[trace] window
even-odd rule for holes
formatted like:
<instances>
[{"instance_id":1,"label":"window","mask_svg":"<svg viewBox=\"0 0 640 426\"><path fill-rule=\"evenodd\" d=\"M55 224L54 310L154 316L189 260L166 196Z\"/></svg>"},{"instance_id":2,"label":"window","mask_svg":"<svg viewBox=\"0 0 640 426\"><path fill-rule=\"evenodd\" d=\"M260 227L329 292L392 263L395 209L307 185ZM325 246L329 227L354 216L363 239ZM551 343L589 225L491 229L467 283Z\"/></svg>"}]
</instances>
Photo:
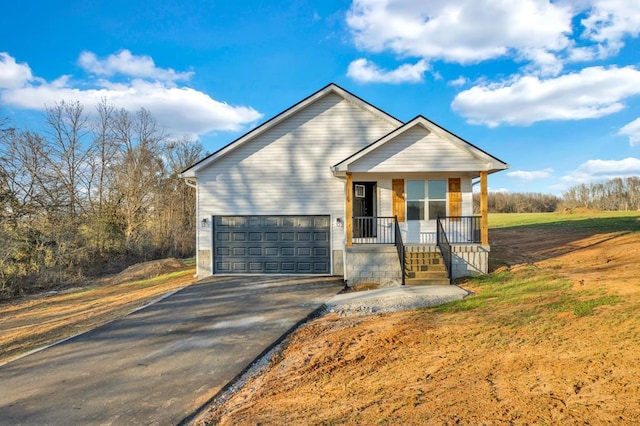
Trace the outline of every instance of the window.
<instances>
[{"instance_id":1,"label":"window","mask_svg":"<svg viewBox=\"0 0 640 426\"><path fill-rule=\"evenodd\" d=\"M445 180L430 180L428 183L428 216L429 220L435 220L438 216L442 217L446 216L446 198L447 186Z\"/></svg>"},{"instance_id":2,"label":"window","mask_svg":"<svg viewBox=\"0 0 640 426\"><path fill-rule=\"evenodd\" d=\"M406 191L407 203L406 220L424 220L425 216L425 181L419 180L408 180Z\"/></svg>"},{"instance_id":3,"label":"window","mask_svg":"<svg viewBox=\"0 0 640 426\"><path fill-rule=\"evenodd\" d=\"M447 185L445 180L431 180L427 181L421 180L408 180L406 184L406 203L407 207L406 212L406 220L434 220L439 216L443 217L446 216L446 207Z\"/></svg>"}]
</instances>

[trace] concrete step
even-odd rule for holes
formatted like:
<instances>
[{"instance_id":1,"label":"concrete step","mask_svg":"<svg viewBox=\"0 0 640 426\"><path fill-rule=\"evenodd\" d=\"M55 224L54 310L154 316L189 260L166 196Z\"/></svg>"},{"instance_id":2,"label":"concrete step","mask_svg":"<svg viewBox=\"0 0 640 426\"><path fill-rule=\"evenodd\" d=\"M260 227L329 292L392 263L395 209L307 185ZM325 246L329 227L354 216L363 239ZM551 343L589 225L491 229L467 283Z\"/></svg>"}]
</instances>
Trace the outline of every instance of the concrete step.
<instances>
[{"instance_id":1,"label":"concrete step","mask_svg":"<svg viewBox=\"0 0 640 426\"><path fill-rule=\"evenodd\" d=\"M450 283L448 278L405 278L405 285L449 285Z\"/></svg>"}]
</instances>

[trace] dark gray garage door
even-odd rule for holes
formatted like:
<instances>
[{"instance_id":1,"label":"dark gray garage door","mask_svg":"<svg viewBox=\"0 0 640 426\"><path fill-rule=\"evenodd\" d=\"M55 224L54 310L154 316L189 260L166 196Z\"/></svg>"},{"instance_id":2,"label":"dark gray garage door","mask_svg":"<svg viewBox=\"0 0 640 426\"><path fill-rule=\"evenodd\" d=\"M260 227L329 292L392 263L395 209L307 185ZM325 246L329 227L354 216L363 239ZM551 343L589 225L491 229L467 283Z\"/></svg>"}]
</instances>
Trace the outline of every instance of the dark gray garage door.
<instances>
[{"instance_id":1,"label":"dark gray garage door","mask_svg":"<svg viewBox=\"0 0 640 426\"><path fill-rule=\"evenodd\" d=\"M215 273L272 273L295 274L330 274L330 216L217 216L213 218L214 251Z\"/></svg>"}]
</instances>

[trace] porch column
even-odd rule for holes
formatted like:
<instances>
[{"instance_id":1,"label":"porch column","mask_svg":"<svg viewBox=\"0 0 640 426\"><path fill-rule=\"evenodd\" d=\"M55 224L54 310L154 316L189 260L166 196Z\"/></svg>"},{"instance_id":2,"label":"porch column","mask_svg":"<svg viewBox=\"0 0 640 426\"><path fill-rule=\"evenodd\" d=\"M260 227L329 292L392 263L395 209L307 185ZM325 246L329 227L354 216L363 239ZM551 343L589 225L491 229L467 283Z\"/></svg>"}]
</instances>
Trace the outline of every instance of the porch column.
<instances>
[{"instance_id":1,"label":"porch column","mask_svg":"<svg viewBox=\"0 0 640 426\"><path fill-rule=\"evenodd\" d=\"M489 245L488 226L488 188L487 171L480 171L480 202L481 224L481 244L485 246Z\"/></svg>"},{"instance_id":2,"label":"porch column","mask_svg":"<svg viewBox=\"0 0 640 426\"><path fill-rule=\"evenodd\" d=\"M352 244L353 212L352 199L353 201L353 188L352 175L349 171L346 174L346 207L345 218L346 246L351 248Z\"/></svg>"}]
</instances>

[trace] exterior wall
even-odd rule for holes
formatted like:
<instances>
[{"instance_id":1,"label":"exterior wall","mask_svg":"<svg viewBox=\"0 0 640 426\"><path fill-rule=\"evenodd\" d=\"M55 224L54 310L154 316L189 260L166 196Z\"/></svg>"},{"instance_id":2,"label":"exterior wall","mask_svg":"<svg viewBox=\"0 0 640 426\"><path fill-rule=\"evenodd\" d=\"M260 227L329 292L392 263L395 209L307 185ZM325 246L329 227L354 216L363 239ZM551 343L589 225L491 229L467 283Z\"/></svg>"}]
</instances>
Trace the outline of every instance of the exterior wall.
<instances>
[{"instance_id":1,"label":"exterior wall","mask_svg":"<svg viewBox=\"0 0 640 426\"><path fill-rule=\"evenodd\" d=\"M420 172L426 170L437 172L455 172L484 170L486 163L475 157L468 151L461 148L450 141L443 138L418 125L409 129L388 142L349 165L349 170L353 172L380 172L385 173L402 171L407 172Z\"/></svg>"},{"instance_id":2,"label":"exterior wall","mask_svg":"<svg viewBox=\"0 0 640 426\"><path fill-rule=\"evenodd\" d=\"M467 245L452 245L453 254L452 259L453 278L459 278L465 276L470 276L484 274L488 274L489 256L490 249L488 246L474 245L471 244Z\"/></svg>"},{"instance_id":3,"label":"exterior wall","mask_svg":"<svg viewBox=\"0 0 640 426\"><path fill-rule=\"evenodd\" d=\"M337 259L336 252L344 249L345 186L344 180L333 177L330 167L394 129L393 125L337 95L331 93L303 109L289 118L239 147L198 173L198 224L197 241L199 257L199 277L211 274L211 260L200 259L206 250L211 250L212 236L211 215L331 215L332 225L331 241L334 252L334 272L340 268L343 259ZM201 227L203 218L208 218L208 227ZM342 224L336 223L339 217Z\"/></svg>"},{"instance_id":4,"label":"exterior wall","mask_svg":"<svg viewBox=\"0 0 640 426\"><path fill-rule=\"evenodd\" d=\"M349 287L361 283L378 283L383 286L396 286L401 284L402 274L397 250L395 246L385 245L364 245L360 246L356 246L346 249L345 278Z\"/></svg>"},{"instance_id":5,"label":"exterior wall","mask_svg":"<svg viewBox=\"0 0 640 426\"><path fill-rule=\"evenodd\" d=\"M211 250L210 249L206 250L197 250L197 261L196 272L197 276L201 277L210 274L211 268Z\"/></svg>"}]
</instances>

